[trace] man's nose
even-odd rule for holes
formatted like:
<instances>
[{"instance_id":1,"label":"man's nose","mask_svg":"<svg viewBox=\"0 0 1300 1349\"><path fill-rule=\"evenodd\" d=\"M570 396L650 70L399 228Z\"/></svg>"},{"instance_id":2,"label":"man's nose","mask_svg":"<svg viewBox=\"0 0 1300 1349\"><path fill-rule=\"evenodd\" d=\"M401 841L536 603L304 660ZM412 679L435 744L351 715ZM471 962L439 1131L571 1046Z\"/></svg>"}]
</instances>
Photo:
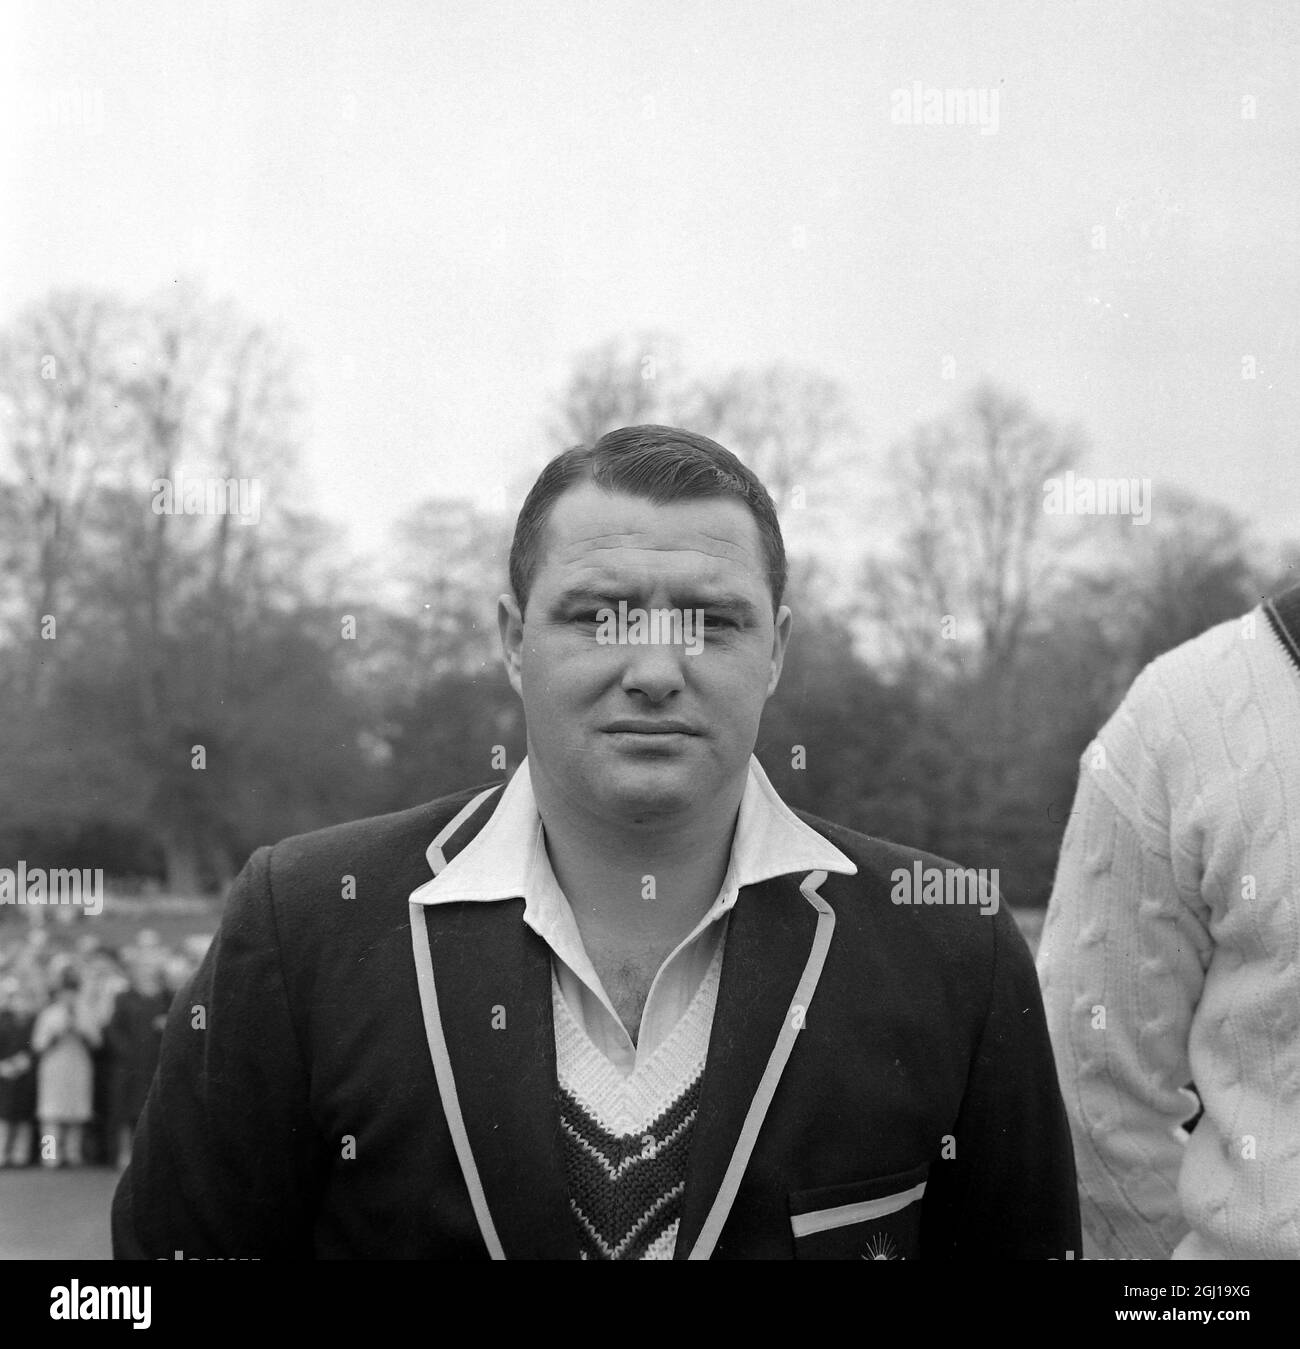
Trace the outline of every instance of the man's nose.
<instances>
[{"instance_id":1,"label":"man's nose","mask_svg":"<svg viewBox=\"0 0 1300 1349\"><path fill-rule=\"evenodd\" d=\"M635 644L624 647L627 654L622 685L625 691L639 691L654 701L660 701L685 687L685 682L682 663L685 658L685 646L668 643Z\"/></svg>"}]
</instances>

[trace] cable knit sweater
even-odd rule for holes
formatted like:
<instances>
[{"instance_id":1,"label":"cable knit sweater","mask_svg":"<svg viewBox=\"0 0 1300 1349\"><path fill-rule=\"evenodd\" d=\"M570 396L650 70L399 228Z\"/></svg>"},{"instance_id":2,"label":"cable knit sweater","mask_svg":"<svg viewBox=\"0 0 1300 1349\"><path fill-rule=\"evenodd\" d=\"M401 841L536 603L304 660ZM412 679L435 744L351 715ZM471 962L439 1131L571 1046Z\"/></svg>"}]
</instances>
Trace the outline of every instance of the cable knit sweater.
<instances>
[{"instance_id":1,"label":"cable knit sweater","mask_svg":"<svg viewBox=\"0 0 1300 1349\"><path fill-rule=\"evenodd\" d=\"M1260 610L1207 631L1148 666L1081 760L1081 774L1037 959L1063 1093L1071 1119L1081 1193L1086 1255L1114 1258L1300 1258L1300 674ZM1189 1137L1181 1127L1196 1111L1187 1083L1195 1082L1205 1113Z\"/></svg>"}]
</instances>

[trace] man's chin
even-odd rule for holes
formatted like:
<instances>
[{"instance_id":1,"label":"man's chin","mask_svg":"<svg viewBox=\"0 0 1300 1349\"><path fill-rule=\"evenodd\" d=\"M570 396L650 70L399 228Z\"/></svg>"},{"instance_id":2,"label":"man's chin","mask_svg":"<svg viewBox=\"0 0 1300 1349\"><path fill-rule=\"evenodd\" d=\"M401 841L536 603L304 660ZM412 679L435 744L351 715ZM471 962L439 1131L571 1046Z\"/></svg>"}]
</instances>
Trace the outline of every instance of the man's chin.
<instances>
[{"instance_id":1,"label":"man's chin","mask_svg":"<svg viewBox=\"0 0 1300 1349\"><path fill-rule=\"evenodd\" d=\"M647 819L661 819L690 812L697 804L699 783L697 774L692 774L684 763L650 759L646 762L613 766L598 785L598 798L605 809L624 816L631 821L642 822Z\"/></svg>"}]
</instances>

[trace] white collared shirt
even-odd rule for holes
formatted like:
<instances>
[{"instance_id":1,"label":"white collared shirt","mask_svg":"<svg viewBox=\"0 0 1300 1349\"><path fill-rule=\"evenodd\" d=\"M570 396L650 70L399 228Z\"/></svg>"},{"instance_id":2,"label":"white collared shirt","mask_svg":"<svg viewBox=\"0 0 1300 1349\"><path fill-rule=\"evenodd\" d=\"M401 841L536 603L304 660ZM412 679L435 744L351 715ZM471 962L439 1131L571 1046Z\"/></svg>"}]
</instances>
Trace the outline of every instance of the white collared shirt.
<instances>
[{"instance_id":1,"label":"white collared shirt","mask_svg":"<svg viewBox=\"0 0 1300 1349\"><path fill-rule=\"evenodd\" d=\"M727 917L744 887L789 873L822 870L856 875L856 864L800 819L782 801L756 758L751 756L726 875L714 904L663 962L650 988L635 1045L619 1018L586 952L573 911L552 870L526 758L508 783L493 814L475 837L434 877L411 894L411 903L426 904L525 898L523 921L546 942L553 956L553 968L567 1007L596 1047L625 1077L646 1062L674 1029L691 1003L725 934Z\"/></svg>"}]
</instances>

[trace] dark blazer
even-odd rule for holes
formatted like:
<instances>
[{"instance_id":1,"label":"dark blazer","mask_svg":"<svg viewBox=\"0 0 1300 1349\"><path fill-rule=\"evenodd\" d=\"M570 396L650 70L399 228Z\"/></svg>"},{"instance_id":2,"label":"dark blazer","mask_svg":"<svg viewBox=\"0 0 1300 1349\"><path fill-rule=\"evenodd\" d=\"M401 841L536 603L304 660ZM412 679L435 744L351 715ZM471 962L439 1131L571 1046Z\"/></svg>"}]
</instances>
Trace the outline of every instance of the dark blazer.
<instances>
[{"instance_id":1,"label":"dark blazer","mask_svg":"<svg viewBox=\"0 0 1300 1349\"><path fill-rule=\"evenodd\" d=\"M169 1017L161 1060L112 1209L114 1252L120 1258L235 1257L578 1258L559 1130L548 947L521 921L523 899L410 907L408 897L477 833L501 796L476 789L401 813L339 826L257 850L234 884L216 941ZM940 860L799 814L857 864L858 875L794 874L745 888L732 911L688 1172L675 1258L1079 1257L1079 1222L1072 1150L1031 956L1006 908L989 917L973 906L900 906L890 901L892 870Z\"/></svg>"},{"instance_id":2,"label":"dark blazer","mask_svg":"<svg viewBox=\"0 0 1300 1349\"><path fill-rule=\"evenodd\" d=\"M21 1071L11 1076L0 1076L0 1121L21 1123L33 1121L36 1113L36 1060L31 1041L34 1018L8 1009L0 1010L0 1062L12 1059L16 1069L25 1056L25 1063Z\"/></svg>"}]
</instances>

